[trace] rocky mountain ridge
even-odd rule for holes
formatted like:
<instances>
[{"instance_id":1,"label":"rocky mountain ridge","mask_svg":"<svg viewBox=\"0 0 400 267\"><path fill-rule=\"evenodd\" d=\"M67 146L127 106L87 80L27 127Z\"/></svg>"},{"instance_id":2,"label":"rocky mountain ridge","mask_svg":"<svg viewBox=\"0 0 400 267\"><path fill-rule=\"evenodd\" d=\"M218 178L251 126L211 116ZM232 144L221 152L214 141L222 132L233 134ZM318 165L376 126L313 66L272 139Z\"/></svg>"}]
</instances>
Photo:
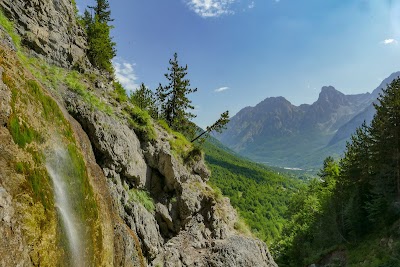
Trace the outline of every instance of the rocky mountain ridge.
<instances>
[{"instance_id":1,"label":"rocky mountain ridge","mask_svg":"<svg viewBox=\"0 0 400 267\"><path fill-rule=\"evenodd\" d=\"M306 169L319 169L325 156L334 155L338 156L344 151L345 143L357 127L361 125L363 121L370 122L374 113L373 103L379 94L380 90L396 77L400 75L400 73L394 73L386 79L371 93L352 95L345 95L331 86L326 86L322 88L317 101L310 105L306 104L295 106L282 97L273 97L265 99L254 107L246 107L233 116L226 131L216 136L221 142L240 154L256 161L281 167L294 167Z\"/></svg>"},{"instance_id":2,"label":"rocky mountain ridge","mask_svg":"<svg viewBox=\"0 0 400 267\"><path fill-rule=\"evenodd\" d=\"M3 237L0 242L0 265L5 266L221 266L276 266L265 244L251 236L246 235L237 230L238 216L227 199L218 194L207 184L210 174L204 162L202 154L188 144L183 147L185 157L175 150L173 146L176 135L153 121L143 121L136 118L140 115L131 104L117 101L114 96L112 79L98 75L97 71L84 64L83 74L51 66L46 61L70 68L84 59L85 46L84 35L74 19L74 7L67 0L53 1L42 0L28 1L15 1L1 0L0 5L7 16L15 22L18 33L22 35L22 42L32 54L45 60L32 58L28 60L14 51L20 46L15 44L4 28L0 28L0 153L0 232ZM62 212L56 202L54 188L54 179L53 175L66 180L66 193L74 195L72 204L76 209L76 216L84 222L79 238L87 237L76 253L81 254L79 263L72 261L71 233L68 223L62 223ZM48 163L51 159L58 173L49 173ZM149 208L145 201L152 203ZM67 188L77 188L72 191Z\"/></svg>"}]
</instances>

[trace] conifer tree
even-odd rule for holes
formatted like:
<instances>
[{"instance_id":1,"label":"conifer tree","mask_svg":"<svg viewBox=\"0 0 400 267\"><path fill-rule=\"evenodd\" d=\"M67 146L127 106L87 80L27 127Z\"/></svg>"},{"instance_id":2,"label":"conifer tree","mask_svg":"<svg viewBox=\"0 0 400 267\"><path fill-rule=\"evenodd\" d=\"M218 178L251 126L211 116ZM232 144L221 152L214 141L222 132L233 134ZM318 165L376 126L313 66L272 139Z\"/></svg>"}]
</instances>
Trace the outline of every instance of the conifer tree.
<instances>
[{"instance_id":1,"label":"conifer tree","mask_svg":"<svg viewBox=\"0 0 400 267\"><path fill-rule=\"evenodd\" d=\"M364 122L351 137L351 142L347 142L345 155L340 164L341 172L338 181L336 197L338 200L338 209L341 231L347 238L355 239L360 237L369 230L370 226L368 219L368 214L366 208L370 193L371 155L371 140L369 134L369 128Z\"/></svg>"},{"instance_id":2,"label":"conifer tree","mask_svg":"<svg viewBox=\"0 0 400 267\"><path fill-rule=\"evenodd\" d=\"M95 17L97 17L98 21L102 23L108 23L113 21L115 20L111 19L111 13L109 4L108 0L96 0L96 6L89 6L90 9L94 10L95 14Z\"/></svg>"},{"instance_id":3,"label":"conifer tree","mask_svg":"<svg viewBox=\"0 0 400 267\"><path fill-rule=\"evenodd\" d=\"M205 131L204 131L196 137L191 141L192 143L199 139L201 140L200 143L203 143L208 136L210 132L215 131L219 133L221 133L223 129L226 129L226 124L230 121L229 116L229 111L226 111L221 114L219 119L213 124L211 126L207 126ZM205 139L201 137L205 135L207 135Z\"/></svg>"},{"instance_id":4,"label":"conifer tree","mask_svg":"<svg viewBox=\"0 0 400 267\"><path fill-rule=\"evenodd\" d=\"M130 99L133 104L137 106L141 109L143 110L147 110L149 113L153 118L157 118L158 114L157 110L155 97L154 93L150 89L146 87L144 83L142 83L138 89L131 94Z\"/></svg>"},{"instance_id":5,"label":"conifer tree","mask_svg":"<svg viewBox=\"0 0 400 267\"><path fill-rule=\"evenodd\" d=\"M196 117L191 111L194 107L191 100L188 97L188 95L197 91L197 88L190 88L190 81L186 78L188 66L179 66L177 53L175 53L173 58L169 62L170 66L168 69L169 72L165 74L165 76L169 82L166 86L159 85L157 89L156 96L159 103L160 117L165 120L170 127L175 130L186 134L190 136L194 134L195 129L190 121L192 119Z\"/></svg>"},{"instance_id":6,"label":"conifer tree","mask_svg":"<svg viewBox=\"0 0 400 267\"><path fill-rule=\"evenodd\" d=\"M391 83L382 93L378 99L379 104L375 104L376 113L370 127L371 147L371 161L374 171L371 175L371 179L372 191L371 200L369 204L370 219L374 221L378 220L387 221L393 212L397 213L394 203L400 203L400 111L400 77ZM386 214L386 216L381 215Z\"/></svg>"},{"instance_id":7,"label":"conifer tree","mask_svg":"<svg viewBox=\"0 0 400 267\"><path fill-rule=\"evenodd\" d=\"M109 4L107 0L97 0L97 5L93 7L88 7L94 11L94 16L89 13L89 11L85 10L83 20L87 34L88 38L88 49L87 54L89 59L92 64L100 69L105 70L109 72L113 72L113 69L111 61L116 55L115 44L110 36L110 32L112 28L108 23L112 21L111 16L110 18L111 12L109 9Z\"/></svg>"}]
</instances>

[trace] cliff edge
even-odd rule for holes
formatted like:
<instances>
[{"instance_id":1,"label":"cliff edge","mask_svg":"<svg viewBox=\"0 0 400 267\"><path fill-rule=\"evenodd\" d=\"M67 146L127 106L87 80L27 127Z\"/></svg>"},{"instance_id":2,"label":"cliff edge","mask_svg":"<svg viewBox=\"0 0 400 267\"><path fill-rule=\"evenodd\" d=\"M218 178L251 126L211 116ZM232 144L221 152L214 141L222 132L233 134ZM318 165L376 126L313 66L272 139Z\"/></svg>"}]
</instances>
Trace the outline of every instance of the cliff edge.
<instances>
[{"instance_id":1,"label":"cliff edge","mask_svg":"<svg viewBox=\"0 0 400 267\"><path fill-rule=\"evenodd\" d=\"M22 36L23 53L15 53L18 46L5 28L0 28L0 145L0 232L3 237L0 243L0 266L219 266L276 266L265 243L237 230L238 217L228 200L207 184L210 174L204 162L202 153L171 130L148 117L136 107L117 98L112 79L100 76L88 66L83 73L69 70L78 62L86 61L84 33L76 23L74 9L70 1L22 0L14 1L0 0L0 5L7 16L15 22L17 32ZM71 209L66 213L62 206L69 201Z\"/></svg>"}]
</instances>

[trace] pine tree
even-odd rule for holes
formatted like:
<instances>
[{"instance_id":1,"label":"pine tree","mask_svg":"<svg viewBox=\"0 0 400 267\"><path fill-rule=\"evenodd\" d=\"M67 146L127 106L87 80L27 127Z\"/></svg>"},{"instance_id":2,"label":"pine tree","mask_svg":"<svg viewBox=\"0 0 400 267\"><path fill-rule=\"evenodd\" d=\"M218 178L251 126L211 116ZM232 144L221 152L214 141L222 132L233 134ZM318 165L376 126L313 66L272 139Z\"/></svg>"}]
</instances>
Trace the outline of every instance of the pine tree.
<instances>
[{"instance_id":1,"label":"pine tree","mask_svg":"<svg viewBox=\"0 0 400 267\"><path fill-rule=\"evenodd\" d=\"M111 13L109 3L107 0L96 0L96 6L89 6L90 9L94 10L95 16L96 18L97 16L98 21L102 23L108 23L113 21L115 20L111 19Z\"/></svg>"},{"instance_id":2,"label":"pine tree","mask_svg":"<svg viewBox=\"0 0 400 267\"><path fill-rule=\"evenodd\" d=\"M138 89L131 94L130 99L133 104L137 106L143 110L147 110L149 113L153 118L157 118L158 114L156 106L156 102L154 92L149 89L146 87L144 83L142 83Z\"/></svg>"},{"instance_id":3,"label":"pine tree","mask_svg":"<svg viewBox=\"0 0 400 267\"><path fill-rule=\"evenodd\" d=\"M219 119L213 124L211 126L207 126L205 131L204 131L196 137L191 141L192 143L199 139L200 139L200 143L203 143L209 135L210 132L215 131L219 133L221 133L223 129L226 129L226 124L230 121L229 116L229 111L226 111L221 114ZM205 135L207 136L204 138L201 137Z\"/></svg>"},{"instance_id":4,"label":"pine tree","mask_svg":"<svg viewBox=\"0 0 400 267\"><path fill-rule=\"evenodd\" d=\"M371 178L372 191L371 200L369 204L370 219L374 221L384 221L388 222L389 217L399 212L394 204L400 202L400 110L400 77L391 83L382 93L378 99L379 104L375 104L376 113L370 127L371 145L371 161L374 171Z\"/></svg>"},{"instance_id":5,"label":"pine tree","mask_svg":"<svg viewBox=\"0 0 400 267\"><path fill-rule=\"evenodd\" d=\"M341 171L338 181L336 197L338 200L338 209L340 220L341 231L346 237L354 239L360 237L370 229L370 223L368 220L368 214L366 208L370 193L370 175L372 171L371 162L371 140L369 134L369 128L364 122L351 137L351 142L347 143L345 155L340 164Z\"/></svg>"},{"instance_id":6,"label":"pine tree","mask_svg":"<svg viewBox=\"0 0 400 267\"><path fill-rule=\"evenodd\" d=\"M177 53L175 53L174 58L169 61L170 66L168 69L169 72L164 75L170 83L164 87L160 84L157 89L156 96L159 103L160 113L160 117L165 120L170 127L175 130L186 134L189 136L194 134L195 128L190 120L196 117L191 111L194 107L191 100L188 97L188 95L197 91L197 88L190 88L190 81L185 78L187 74L187 64L185 67L179 66Z\"/></svg>"},{"instance_id":7,"label":"pine tree","mask_svg":"<svg viewBox=\"0 0 400 267\"><path fill-rule=\"evenodd\" d=\"M91 15L88 10L85 10L83 20L87 34L88 38L88 49L87 54L89 59L92 64L100 69L105 70L109 72L113 72L113 69L111 61L116 55L115 44L110 36L110 32L112 28L108 23L113 20L110 18L111 12L109 9L109 4L107 0L97 0L97 5L89 8L94 10L94 16Z\"/></svg>"}]
</instances>

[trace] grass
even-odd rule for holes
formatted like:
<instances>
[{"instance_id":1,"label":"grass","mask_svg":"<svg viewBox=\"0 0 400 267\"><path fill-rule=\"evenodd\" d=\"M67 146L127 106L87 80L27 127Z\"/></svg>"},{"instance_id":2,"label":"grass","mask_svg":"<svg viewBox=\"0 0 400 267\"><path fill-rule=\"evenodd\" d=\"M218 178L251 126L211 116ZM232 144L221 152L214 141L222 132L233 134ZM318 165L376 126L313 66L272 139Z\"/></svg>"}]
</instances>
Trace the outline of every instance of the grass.
<instances>
[{"instance_id":1,"label":"grass","mask_svg":"<svg viewBox=\"0 0 400 267\"><path fill-rule=\"evenodd\" d=\"M172 152L176 158L180 159L184 162L188 163L189 161L195 157L200 155L202 157L201 153L202 153L200 148L196 147L190 142L187 139L184 135L171 129L167 123L163 120L158 120L158 124L168 133L171 135L169 142Z\"/></svg>"},{"instance_id":2,"label":"grass","mask_svg":"<svg viewBox=\"0 0 400 267\"><path fill-rule=\"evenodd\" d=\"M244 220L240 217L239 216L237 220L234 224L234 229L238 231L238 232L243 234L247 236L252 236L252 235L251 231L249 227Z\"/></svg>"},{"instance_id":3,"label":"grass","mask_svg":"<svg viewBox=\"0 0 400 267\"><path fill-rule=\"evenodd\" d=\"M20 120L17 116L13 114L10 117L8 125L8 128L12 136L14 141L19 147L23 148L28 144L35 140L35 141L42 142L43 140L40 134L31 128L30 128L26 122Z\"/></svg>"},{"instance_id":4,"label":"grass","mask_svg":"<svg viewBox=\"0 0 400 267\"><path fill-rule=\"evenodd\" d=\"M135 106L127 106L126 105L125 110L129 116L129 120L128 121L133 130L140 136L142 140L149 141L151 142L156 140L157 136L156 131L155 131L151 117L148 113L147 111L142 110L139 108Z\"/></svg>"},{"instance_id":5,"label":"grass","mask_svg":"<svg viewBox=\"0 0 400 267\"><path fill-rule=\"evenodd\" d=\"M28 80L26 85L28 90L33 98L37 101L42 108L43 114L46 120L53 120L57 119L59 121L63 120L64 117L56 102L49 96L43 92L39 85L36 81L32 80Z\"/></svg>"},{"instance_id":6,"label":"grass","mask_svg":"<svg viewBox=\"0 0 400 267\"><path fill-rule=\"evenodd\" d=\"M112 93L116 101L120 102L118 103L123 103L128 101L128 97L126 91L123 87L119 82L114 82L113 85L115 89Z\"/></svg>"},{"instance_id":7,"label":"grass","mask_svg":"<svg viewBox=\"0 0 400 267\"><path fill-rule=\"evenodd\" d=\"M139 203L143 205L149 212L154 212L155 210L155 205L153 200L148 192L143 190L133 188L128 191L129 199L130 201L134 201Z\"/></svg>"},{"instance_id":8,"label":"grass","mask_svg":"<svg viewBox=\"0 0 400 267\"><path fill-rule=\"evenodd\" d=\"M21 43L21 38L15 31L14 23L13 23L10 21L8 19L0 9L0 24L4 29L10 36L18 51L19 49L20 51Z\"/></svg>"},{"instance_id":9,"label":"grass","mask_svg":"<svg viewBox=\"0 0 400 267\"><path fill-rule=\"evenodd\" d=\"M95 108L109 115L113 115L113 111L111 107L103 101L98 98L95 94L91 92L86 84L82 82L85 78L85 76L74 70L69 70L65 69L49 64L42 59L31 57L27 57L24 53L20 52L18 56L23 65L44 85L55 90L63 85L67 86L70 90L75 92L81 96L83 100L87 103L93 108Z\"/></svg>"}]
</instances>

